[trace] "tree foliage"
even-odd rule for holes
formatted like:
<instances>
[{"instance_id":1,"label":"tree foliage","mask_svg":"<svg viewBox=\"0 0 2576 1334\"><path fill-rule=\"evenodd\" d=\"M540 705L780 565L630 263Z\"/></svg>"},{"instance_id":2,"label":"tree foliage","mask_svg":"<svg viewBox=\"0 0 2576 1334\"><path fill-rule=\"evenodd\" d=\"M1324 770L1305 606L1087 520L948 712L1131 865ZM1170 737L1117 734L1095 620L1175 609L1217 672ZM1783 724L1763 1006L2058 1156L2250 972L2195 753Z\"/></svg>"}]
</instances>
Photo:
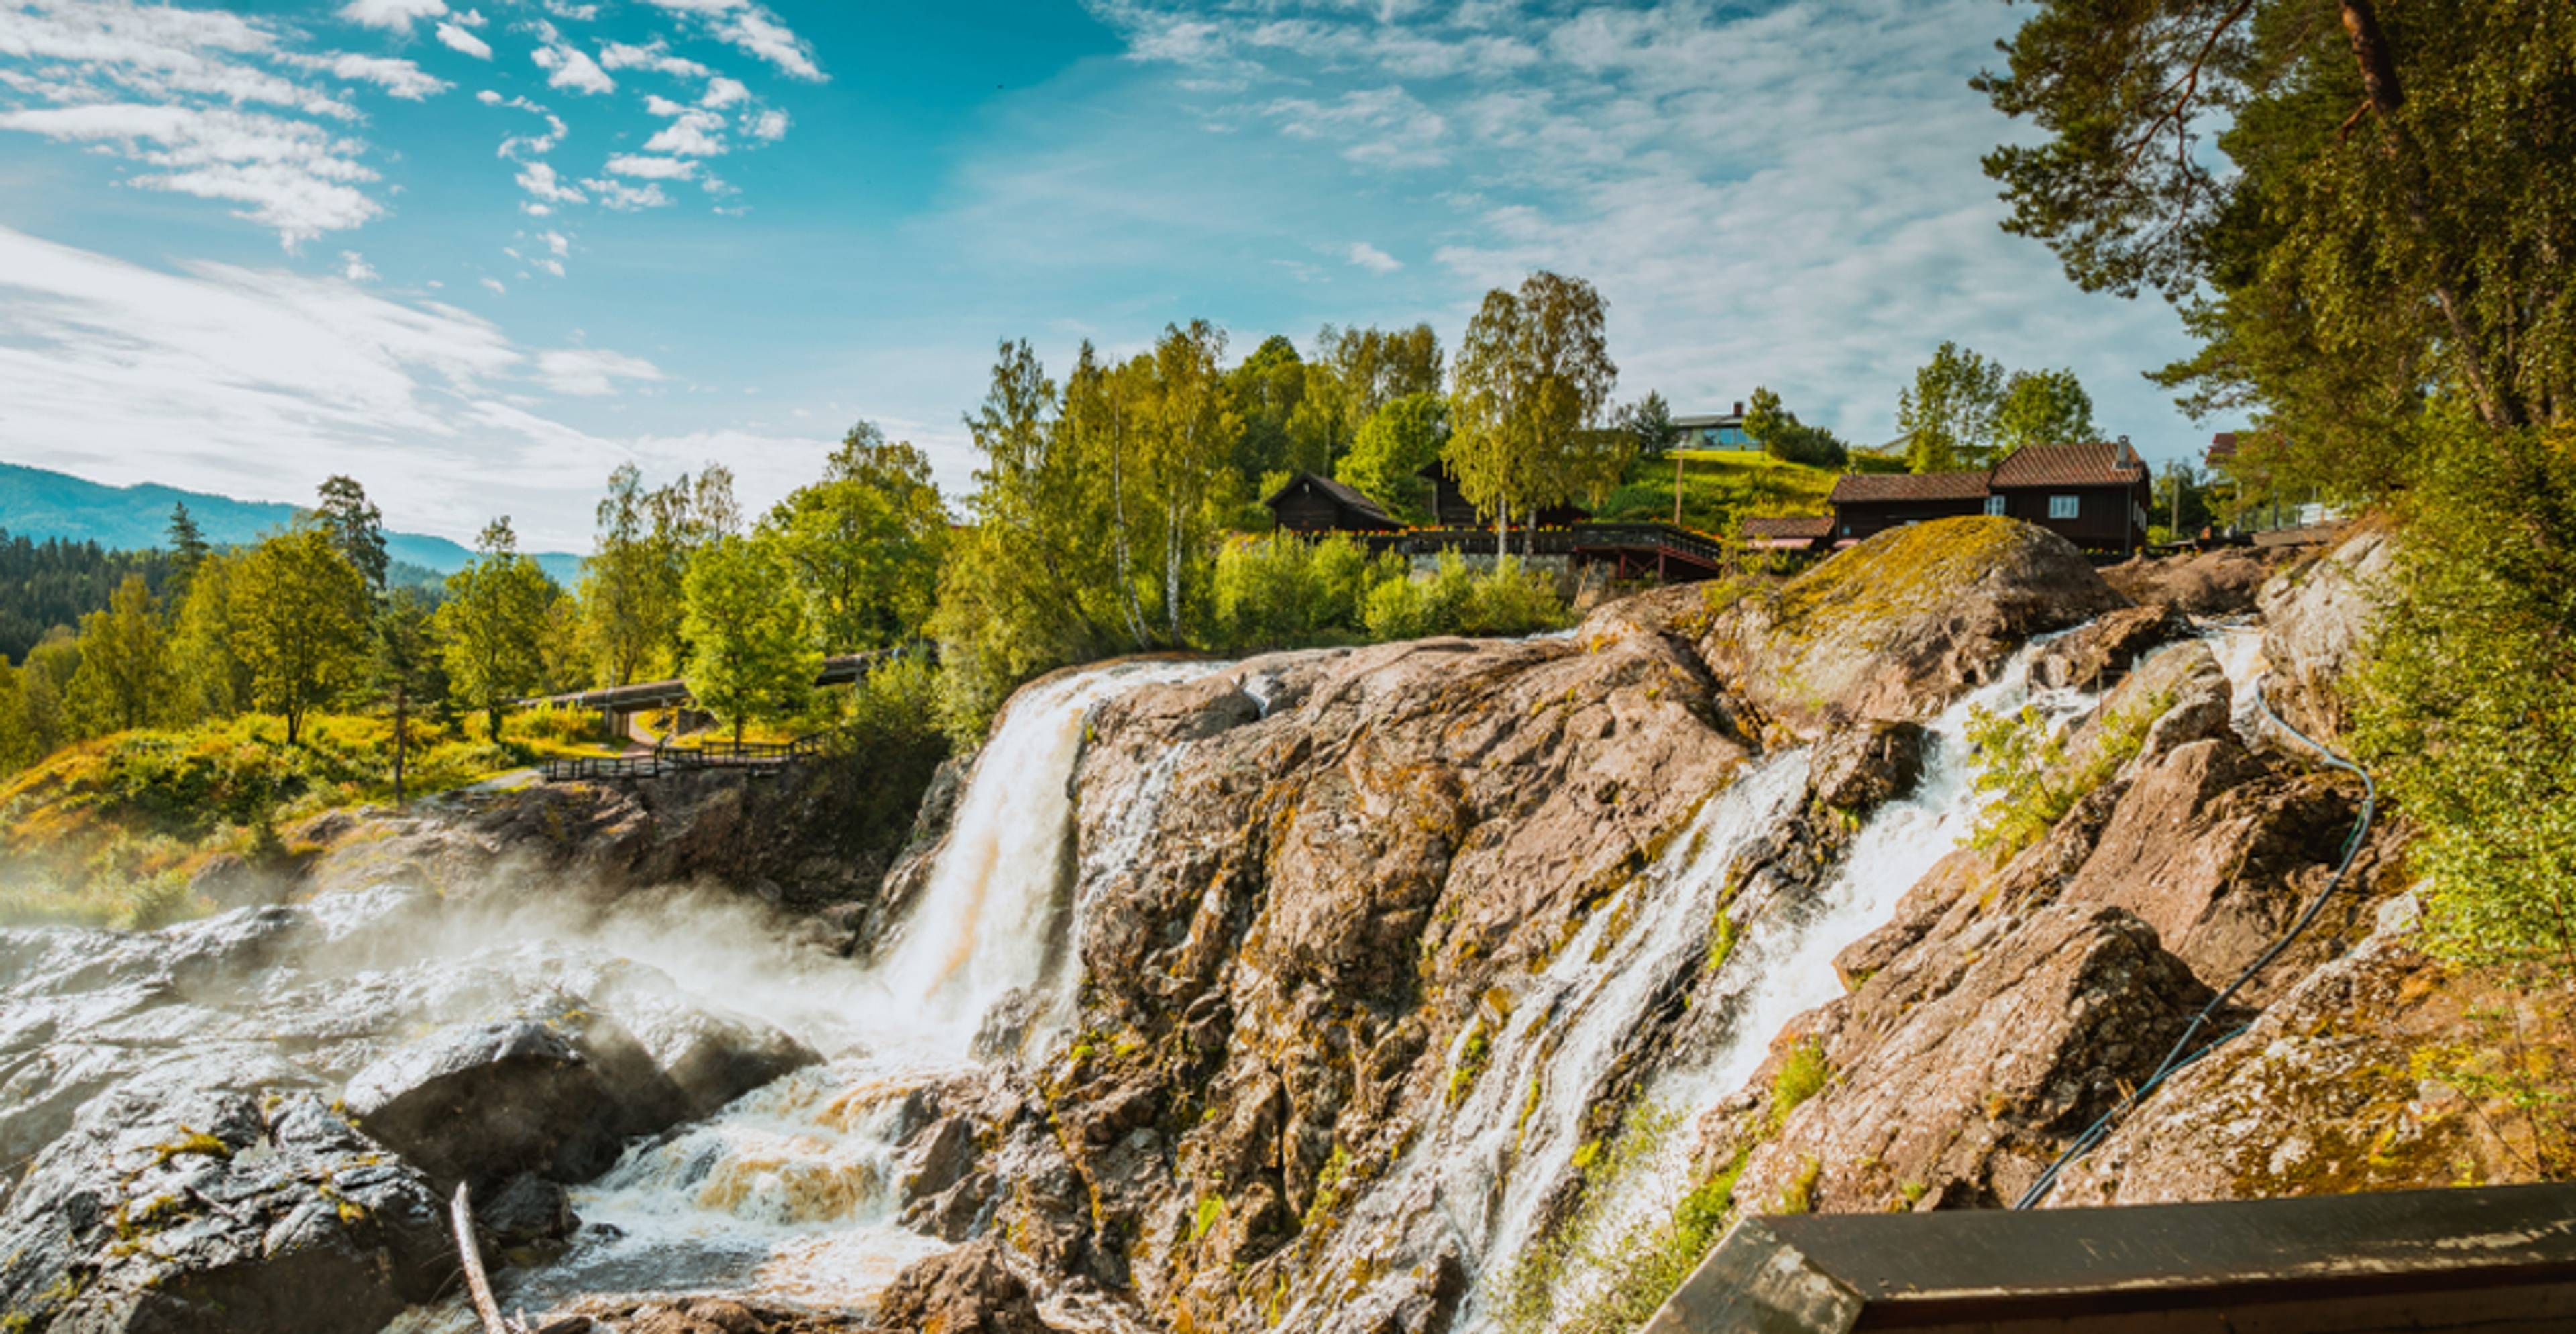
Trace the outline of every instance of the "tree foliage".
<instances>
[{"instance_id":1,"label":"tree foliage","mask_svg":"<svg viewBox=\"0 0 2576 1334\"><path fill-rule=\"evenodd\" d=\"M380 594L386 585L389 562L381 514L356 480L345 475L333 475L320 485L314 519L329 536L344 559L359 573L367 589Z\"/></svg>"},{"instance_id":2,"label":"tree foliage","mask_svg":"<svg viewBox=\"0 0 2576 1334\"><path fill-rule=\"evenodd\" d=\"M688 632L693 646L685 676L696 703L731 729L738 743L748 723L784 718L804 708L821 669L821 658L806 611L807 606L772 537L725 535L700 547L691 559L686 583Z\"/></svg>"},{"instance_id":3,"label":"tree foliage","mask_svg":"<svg viewBox=\"0 0 2576 1334\"><path fill-rule=\"evenodd\" d=\"M1907 442L1907 466L1916 473L1941 472L1987 466L1992 463L1996 416L2004 396L2005 370L1998 363L1952 341L1944 341L1929 362L1916 370L1912 385L1901 393L1896 421Z\"/></svg>"},{"instance_id":4,"label":"tree foliage","mask_svg":"<svg viewBox=\"0 0 2576 1334\"><path fill-rule=\"evenodd\" d=\"M1994 415L1994 454L1999 458L2025 446L2091 442L2101 435L2093 419L2091 398L2072 369L2016 371L2008 379Z\"/></svg>"},{"instance_id":5,"label":"tree foliage","mask_svg":"<svg viewBox=\"0 0 2576 1334\"><path fill-rule=\"evenodd\" d=\"M450 690L462 705L485 714L487 738L500 740L503 714L513 702L536 692L546 681L546 651L550 612L561 591L532 558L519 552L510 520L505 516L490 522L478 537L475 557L447 580L447 596L435 618Z\"/></svg>"},{"instance_id":6,"label":"tree foliage","mask_svg":"<svg viewBox=\"0 0 2576 1334\"><path fill-rule=\"evenodd\" d=\"M1451 440L1444 454L1466 500L1495 517L1499 547L1507 541L1510 520L1571 499L1602 480L1596 442L1577 438L1598 421L1618 373L1605 344L1606 305L1592 286L1581 279L1539 270L1516 291L1490 290L1468 325L1456 360Z\"/></svg>"},{"instance_id":7,"label":"tree foliage","mask_svg":"<svg viewBox=\"0 0 2576 1334\"><path fill-rule=\"evenodd\" d=\"M85 732L96 733L134 729L172 716L175 703L175 682L163 616L140 575L129 575L113 596L107 608L83 617L80 638L81 662L70 686L71 706Z\"/></svg>"},{"instance_id":8,"label":"tree foliage","mask_svg":"<svg viewBox=\"0 0 2576 1334\"><path fill-rule=\"evenodd\" d=\"M365 580L347 561L329 529L305 523L264 540L242 556L228 581L229 644L247 669L254 704L283 717L288 745L297 744L305 717L328 704L355 681L361 665L366 630L358 612L365 602Z\"/></svg>"},{"instance_id":9,"label":"tree foliage","mask_svg":"<svg viewBox=\"0 0 2576 1334\"><path fill-rule=\"evenodd\" d=\"M834 653L856 652L898 643L917 635L935 602L939 567L947 536L947 516L924 453L907 442L888 442L873 423L855 424L827 462L824 479L793 491L770 512L763 529L794 578L821 646Z\"/></svg>"},{"instance_id":10,"label":"tree foliage","mask_svg":"<svg viewBox=\"0 0 2576 1334\"><path fill-rule=\"evenodd\" d=\"M1448 403L1438 394L1418 393L1389 401L1374 413L1361 428L1351 451L1336 468L1335 477L1368 496L1398 517L1421 523L1431 518L1431 485L1418 473L1437 459L1448 441Z\"/></svg>"},{"instance_id":11,"label":"tree foliage","mask_svg":"<svg viewBox=\"0 0 2576 1334\"><path fill-rule=\"evenodd\" d=\"M1767 387L1756 386L1745 411L1743 425L1748 436L1772 458L1819 468L1840 468L1848 461L1849 447L1828 429L1804 425L1794 414L1786 411L1779 396Z\"/></svg>"}]
</instances>

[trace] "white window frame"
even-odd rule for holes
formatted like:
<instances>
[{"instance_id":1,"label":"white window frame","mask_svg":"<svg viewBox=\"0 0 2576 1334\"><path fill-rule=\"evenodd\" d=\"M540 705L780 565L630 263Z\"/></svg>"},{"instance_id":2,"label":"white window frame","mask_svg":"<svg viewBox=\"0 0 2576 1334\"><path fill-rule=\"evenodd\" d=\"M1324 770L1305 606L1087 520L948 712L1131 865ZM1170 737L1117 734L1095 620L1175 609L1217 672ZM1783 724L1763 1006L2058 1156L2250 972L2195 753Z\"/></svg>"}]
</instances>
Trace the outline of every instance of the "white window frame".
<instances>
[{"instance_id":1,"label":"white window frame","mask_svg":"<svg viewBox=\"0 0 2576 1334\"><path fill-rule=\"evenodd\" d=\"M1988 516L2002 516L2006 514L2006 497L1999 495L1989 495L1984 502L1983 513Z\"/></svg>"},{"instance_id":2,"label":"white window frame","mask_svg":"<svg viewBox=\"0 0 2576 1334\"><path fill-rule=\"evenodd\" d=\"M2073 520L2081 517L2081 494L2058 494L2049 496L2048 517L2052 520Z\"/></svg>"}]
</instances>

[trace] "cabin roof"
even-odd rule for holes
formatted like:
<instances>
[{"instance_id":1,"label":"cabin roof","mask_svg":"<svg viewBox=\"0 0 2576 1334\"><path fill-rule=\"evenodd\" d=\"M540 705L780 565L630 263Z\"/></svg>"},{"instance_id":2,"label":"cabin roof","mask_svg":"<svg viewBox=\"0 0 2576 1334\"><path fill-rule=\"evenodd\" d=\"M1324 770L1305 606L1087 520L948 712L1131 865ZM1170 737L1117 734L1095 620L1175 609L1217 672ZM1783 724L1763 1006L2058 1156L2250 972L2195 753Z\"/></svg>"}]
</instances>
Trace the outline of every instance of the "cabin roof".
<instances>
[{"instance_id":1,"label":"cabin roof","mask_svg":"<svg viewBox=\"0 0 2576 1334\"><path fill-rule=\"evenodd\" d=\"M2205 462L2214 466L2231 461L2238 455L2239 441L2238 432L2228 431L2214 434L2205 455Z\"/></svg>"},{"instance_id":2,"label":"cabin roof","mask_svg":"<svg viewBox=\"0 0 2576 1334\"><path fill-rule=\"evenodd\" d=\"M2017 450L1994 467L1989 484L1995 488L2089 486L2128 486L2144 480L2148 474L2142 460L2126 441L2026 446Z\"/></svg>"},{"instance_id":3,"label":"cabin roof","mask_svg":"<svg viewBox=\"0 0 2576 1334\"><path fill-rule=\"evenodd\" d=\"M1987 472L1981 470L1964 472L1914 473L1853 473L1840 476L1828 500L1834 504L1981 499L1988 494Z\"/></svg>"},{"instance_id":4,"label":"cabin roof","mask_svg":"<svg viewBox=\"0 0 2576 1334\"><path fill-rule=\"evenodd\" d=\"M1746 518L1741 527L1746 540L1812 540L1831 535L1836 521L1830 516L1760 516Z\"/></svg>"},{"instance_id":5,"label":"cabin roof","mask_svg":"<svg viewBox=\"0 0 2576 1334\"><path fill-rule=\"evenodd\" d=\"M1403 527L1375 501L1363 493L1334 479L1310 472L1302 472L1293 477L1263 503L1274 510L1294 492L1307 487L1319 489L1339 505L1363 518L1391 529Z\"/></svg>"}]
</instances>

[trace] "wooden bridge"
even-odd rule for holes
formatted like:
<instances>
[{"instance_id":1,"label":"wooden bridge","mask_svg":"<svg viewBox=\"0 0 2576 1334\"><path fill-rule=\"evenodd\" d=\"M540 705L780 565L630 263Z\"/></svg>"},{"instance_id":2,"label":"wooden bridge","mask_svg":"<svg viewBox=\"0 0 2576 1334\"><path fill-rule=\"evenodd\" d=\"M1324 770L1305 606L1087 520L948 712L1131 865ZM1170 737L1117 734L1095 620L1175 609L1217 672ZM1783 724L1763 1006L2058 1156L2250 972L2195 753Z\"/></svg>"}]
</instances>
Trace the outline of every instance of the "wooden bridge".
<instances>
[{"instance_id":1,"label":"wooden bridge","mask_svg":"<svg viewBox=\"0 0 2576 1334\"><path fill-rule=\"evenodd\" d=\"M693 698L685 680L675 678L518 700L516 708L548 707L596 710L601 714L604 729L611 735L625 736L627 716L687 705ZM923 652L918 644L861 653L826 657L815 684L821 686L856 684L866 679L877 667L902 657Z\"/></svg>"},{"instance_id":2,"label":"wooden bridge","mask_svg":"<svg viewBox=\"0 0 2576 1334\"><path fill-rule=\"evenodd\" d=\"M616 756L576 757L547 761L540 766L540 775L549 782L634 780L652 778L674 773L719 770L739 771L755 777L775 774L794 762L823 753L820 741L810 736L783 743L713 741L689 746L661 745L647 751Z\"/></svg>"}]
</instances>

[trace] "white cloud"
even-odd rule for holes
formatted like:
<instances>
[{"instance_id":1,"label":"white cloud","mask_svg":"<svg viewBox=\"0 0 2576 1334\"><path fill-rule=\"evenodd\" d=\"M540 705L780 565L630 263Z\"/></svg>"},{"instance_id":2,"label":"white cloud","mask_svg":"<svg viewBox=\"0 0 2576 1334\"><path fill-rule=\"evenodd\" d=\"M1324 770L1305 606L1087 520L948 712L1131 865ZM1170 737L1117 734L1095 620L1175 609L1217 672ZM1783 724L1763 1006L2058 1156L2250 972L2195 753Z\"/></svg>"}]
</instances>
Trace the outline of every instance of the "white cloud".
<instances>
[{"instance_id":1,"label":"white cloud","mask_svg":"<svg viewBox=\"0 0 2576 1334\"><path fill-rule=\"evenodd\" d=\"M352 0L338 12L344 20L361 25L407 32L414 20L441 17L448 13L444 0Z\"/></svg>"},{"instance_id":2,"label":"white cloud","mask_svg":"<svg viewBox=\"0 0 2576 1334\"><path fill-rule=\"evenodd\" d=\"M534 261L536 266L559 278L565 276L565 267L560 260L551 258L542 258Z\"/></svg>"},{"instance_id":3,"label":"white cloud","mask_svg":"<svg viewBox=\"0 0 2576 1334\"><path fill-rule=\"evenodd\" d=\"M549 72L548 82L550 86L596 95L615 90L615 82L588 54L566 43L555 42L535 49L531 58L535 64Z\"/></svg>"},{"instance_id":4,"label":"white cloud","mask_svg":"<svg viewBox=\"0 0 2576 1334\"><path fill-rule=\"evenodd\" d=\"M515 182L531 196L546 203L585 203L585 198L580 191L564 183L551 165L541 161L526 163L515 177Z\"/></svg>"},{"instance_id":5,"label":"white cloud","mask_svg":"<svg viewBox=\"0 0 2576 1334\"><path fill-rule=\"evenodd\" d=\"M643 179L666 180L691 178L699 165L694 161L676 158L626 154L611 156L605 167L612 174Z\"/></svg>"},{"instance_id":6,"label":"white cloud","mask_svg":"<svg viewBox=\"0 0 2576 1334\"><path fill-rule=\"evenodd\" d=\"M557 257L568 257L571 241L563 232L550 230L539 235L539 239L545 242L553 255Z\"/></svg>"},{"instance_id":7,"label":"white cloud","mask_svg":"<svg viewBox=\"0 0 2576 1334\"><path fill-rule=\"evenodd\" d=\"M703 64L670 54L664 39L656 38L650 42L641 45L609 42L602 45L599 60L609 70L646 69L677 77L706 79L711 73Z\"/></svg>"},{"instance_id":8,"label":"white cloud","mask_svg":"<svg viewBox=\"0 0 2576 1334\"><path fill-rule=\"evenodd\" d=\"M327 57L300 57L295 63L326 72L342 80L375 84L392 96L406 100L420 100L445 91L453 86L427 73L411 60L344 53Z\"/></svg>"},{"instance_id":9,"label":"white cloud","mask_svg":"<svg viewBox=\"0 0 2576 1334\"><path fill-rule=\"evenodd\" d=\"M440 23L434 33L440 42L452 49L479 60L491 60L493 52L490 45L463 26L457 23Z\"/></svg>"},{"instance_id":10,"label":"white cloud","mask_svg":"<svg viewBox=\"0 0 2576 1334\"><path fill-rule=\"evenodd\" d=\"M382 207L356 187L378 175L353 159L359 145L335 138L315 125L259 113L113 103L76 107L0 112L0 126L60 140L98 144L156 170L127 179L134 186L247 204L239 215L276 230L290 248L326 232L360 225L382 213Z\"/></svg>"},{"instance_id":11,"label":"white cloud","mask_svg":"<svg viewBox=\"0 0 2576 1334\"><path fill-rule=\"evenodd\" d=\"M723 108L748 100L751 92L741 81L717 75L709 80L706 92L701 99L701 104L709 108Z\"/></svg>"},{"instance_id":12,"label":"white cloud","mask_svg":"<svg viewBox=\"0 0 2576 1334\"><path fill-rule=\"evenodd\" d=\"M309 502L314 486L333 472L358 476L386 507L389 525L467 540L494 513L512 513L530 550L584 550L591 507L608 472L632 460L659 478L721 458L738 461L746 505L763 507L817 469L831 442L722 430L670 436L599 437L555 418L548 399L666 381L652 363L598 349L525 350L487 318L435 300L406 303L344 279L199 262L164 272L0 227L0 402L7 405L11 460L119 484L152 481L262 500Z\"/></svg>"},{"instance_id":13,"label":"white cloud","mask_svg":"<svg viewBox=\"0 0 2576 1334\"><path fill-rule=\"evenodd\" d=\"M1371 89L1356 89L1329 103L1306 98L1280 98L1263 108L1287 136L1301 138L1324 138L1347 142L1342 155L1351 161L1385 167L1427 167L1443 165L1448 159L1448 121L1397 85Z\"/></svg>"},{"instance_id":14,"label":"white cloud","mask_svg":"<svg viewBox=\"0 0 2576 1334\"><path fill-rule=\"evenodd\" d=\"M646 104L653 114L671 118L671 123L651 137L644 146L646 152L691 156L717 156L727 152L727 146L721 136L725 119L715 112L683 106L660 97L651 97Z\"/></svg>"},{"instance_id":15,"label":"white cloud","mask_svg":"<svg viewBox=\"0 0 2576 1334\"><path fill-rule=\"evenodd\" d=\"M811 44L787 28L770 10L752 0L645 0L656 7L687 16L703 25L714 37L763 60L794 77L821 83L827 77L815 61Z\"/></svg>"},{"instance_id":16,"label":"white cloud","mask_svg":"<svg viewBox=\"0 0 2576 1334\"><path fill-rule=\"evenodd\" d=\"M590 178L582 182L602 206L618 211L631 211L668 206L672 201L657 181L639 188L611 178Z\"/></svg>"},{"instance_id":17,"label":"white cloud","mask_svg":"<svg viewBox=\"0 0 2576 1334\"><path fill-rule=\"evenodd\" d=\"M773 142L783 139L789 129L789 117L784 111L768 110L760 113L751 119L745 127L746 132L761 140Z\"/></svg>"},{"instance_id":18,"label":"white cloud","mask_svg":"<svg viewBox=\"0 0 2576 1334\"><path fill-rule=\"evenodd\" d=\"M665 379L663 372L650 361L600 349L574 348L540 352L536 359L538 378L557 393L581 396L597 396L612 393L620 380L657 381Z\"/></svg>"},{"instance_id":19,"label":"white cloud","mask_svg":"<svg viewBox=\"0 0 2576 1334\"><path fill-rule=\"evenodd\" d=\"M343 263L342 276L350 282L375 282L381 275L367 263L358 251L342 251Z\"/></svg>"},{"instance_id":20,"label":"white cloud","mask_svg":"<svg viewBox=\"0 0 2576 1334\"><path fill-rule=\"evenodd\" d=\"M1355 242L1348 248L1347 258L1350 263L1378 274L1392 273L1404 267L1402 263L1384 251L1366 242Z\"/></svg>"},{"instance_id":21,"label":"white cloud","mask_svg":"<svg viewBox=\"0 0 2576 1334\"><path fill-rule=\"evenodd\" d=\"M497 295L506 294L506 287L502 282L486 275L479 280L480 285Z\"/></svg>"},{"instance_id":22,"label":"white cloud","mask_svg":"<svg viewBox=\"0 0 2576 1334\"><path fill-rule=\"evenodd\" d=\"M485 89L477 92L475 96L477 101L486 106L494 106L502 104L504 100L501 94L494 90Z\"/></svg>"}]
</instances>

